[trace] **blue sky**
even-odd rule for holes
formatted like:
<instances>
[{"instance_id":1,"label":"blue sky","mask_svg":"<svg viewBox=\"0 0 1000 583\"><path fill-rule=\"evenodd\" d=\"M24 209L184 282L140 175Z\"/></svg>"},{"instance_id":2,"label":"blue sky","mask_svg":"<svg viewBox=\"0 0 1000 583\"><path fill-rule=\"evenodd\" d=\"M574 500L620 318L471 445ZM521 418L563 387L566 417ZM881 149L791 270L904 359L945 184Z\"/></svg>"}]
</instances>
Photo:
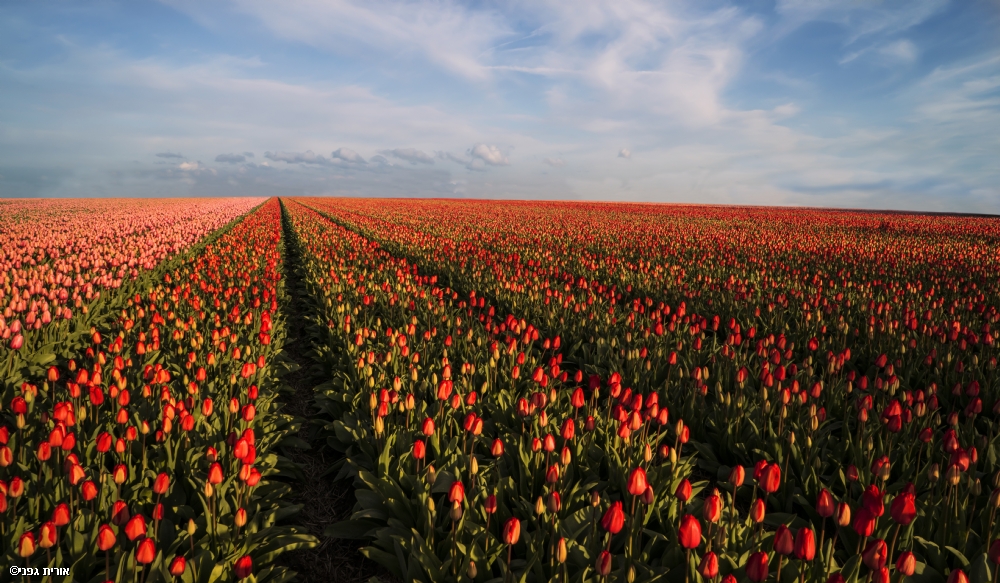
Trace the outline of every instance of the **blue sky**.
<instances>
[{"instance_id":1,"label":"blue sky","mask_svg":"<svg viewBox=\"0 0 1000 583\"><path fill-rule=\"evenodd\" d=\"M175 0L106 2L6 2L0 12L0 196L159 196L254 195L451 196L625 200L877 208L998 213L1000 205L1000 0L817 0L653 2L614 1L398 2L334 0Z\"/></svg>"}]
</instances>

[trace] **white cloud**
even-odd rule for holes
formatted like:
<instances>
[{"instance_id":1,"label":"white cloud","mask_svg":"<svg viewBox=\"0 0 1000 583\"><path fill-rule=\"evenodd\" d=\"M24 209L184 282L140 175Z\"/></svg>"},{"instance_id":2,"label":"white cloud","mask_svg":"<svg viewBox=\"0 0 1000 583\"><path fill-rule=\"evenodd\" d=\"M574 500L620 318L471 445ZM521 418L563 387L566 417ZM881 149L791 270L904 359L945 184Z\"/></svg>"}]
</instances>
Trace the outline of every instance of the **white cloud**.
<instances>
[{"instance_id":1,"label":"white cloud","mask_svg":"<svg viewBox=\"0 0 1000 583\"><path fill-rule=\"evenodd\" d=\"M410 162L412 164L434 164L434 158L420 150L412 148L398 148L391 150L383 150L382 153L388 155Z\"/></svg>"},{"instance_id":2,"label":"white cloud","mask_svg":"<svg viewBox=\"0 0 1000 583\"><path fill-rule=\"evenodd\" d=\"M334 159L342 160L349 163L358 164L366 164L366 161L356 152L350 149L344 148L339 148L331 154Z\"/></svg>"},{"instance_id":3,"label":"white cloud","mask_svg":"<svg viewBox=\"0 0 1000 583\"><path fill-rule=\"evenodd\" d=\"M471 149L469 153L473 158L481 160L487 164L494 166L505 166L509 165L509 160L495 145L479 144Z\"/></svg>"},{"instance_id":4,"label":"white cloud","mask_svg":"<svg viewBox=\"0 0 1000 583\"><path fill-rule=\"evenodd\" d=\"M631 158L631 151L626 148L622 148L618 153L618 157L627 159Z\"/></svg>"},{"instance_id":5,"label":"white cloud","mask_svg":"<svg viewBox=\"0 0 1000 583\"><path fill-rule=\"evenodd\" d=\"M553 167L561 167L565 165L565 161L561 158L543 158L543 163Z\"/></svg>"}]
</instances>

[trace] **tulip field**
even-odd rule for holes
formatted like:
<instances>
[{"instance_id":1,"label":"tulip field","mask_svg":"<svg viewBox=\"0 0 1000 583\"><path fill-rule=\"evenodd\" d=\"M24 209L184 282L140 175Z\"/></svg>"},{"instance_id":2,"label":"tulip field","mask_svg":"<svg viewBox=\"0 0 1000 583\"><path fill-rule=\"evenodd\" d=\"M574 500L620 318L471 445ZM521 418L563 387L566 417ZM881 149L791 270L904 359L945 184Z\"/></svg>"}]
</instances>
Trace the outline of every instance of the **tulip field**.
<instances>
[{"instance_id":1,"label":"tulip field","mask_svg":"<svg viewBox=\"0 0 1000 583\"><path fill-rule=\"evenodd\" d=\"M10 570L2 580L105 581L288 581L296 576L281 555L320 549L323 538L349 539L384 581L633 583L840 582L996 583L1000 578L1000 348L1000 218L805 209L510 201L284 198L280 199L12 202L0 204L0 288L3 386L0 401L0 532ZM328 474L351 486L354 510L318 536L297 525L295 464L282 454L288 446L323 451ZM318 430L309 444L296 437L304 421L286 412L293 359L322 372L310 403ZM69 568L69 575L45 575L44 568Z\"/></svg>"}]
</instances>

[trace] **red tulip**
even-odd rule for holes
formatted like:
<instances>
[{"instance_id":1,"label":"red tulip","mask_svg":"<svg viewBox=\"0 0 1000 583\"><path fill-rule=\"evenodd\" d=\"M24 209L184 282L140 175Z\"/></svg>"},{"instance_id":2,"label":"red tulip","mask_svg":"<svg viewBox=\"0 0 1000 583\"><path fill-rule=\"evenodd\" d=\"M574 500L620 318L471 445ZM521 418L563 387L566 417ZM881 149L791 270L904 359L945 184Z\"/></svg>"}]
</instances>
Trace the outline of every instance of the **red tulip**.
<instances>
[{"instance_id":1,"label":"red tulip","mask_svg":"<svg viewBox=\"0 0 1000 583\"><path fill-rule=\"evenodd\" d=\"M691 496L692 492L692 487L690 482L686 479L682 479L675 491L675 495L681 502L685 502L689 500Z\"/></svg>"},{"instance_id":2,"label":"red tulip","mask_svg":"<svg viewBox=\"0 0 1000 583\"><path fill-rule=\"evenodd\" d=\"M575 435L575 430L576 428L574 419L568 418L564 422L561 429L561 435L564 441L569 441L573 439Z\"/></svg>"},{"instance_id":3,"label":"red tulip","mask_svg":"<svg viewBox=\"0 0 1000 583\"><path fill-rule=\"evenodd\" d=\"M433 419L427 416L422 423L421 431L424 435L429 437L434 434L435 430L435 425Z\"/></svg>"},{"instance_id":4,"label":"red tulip","mask_svg":"<svg viewBox=\"0 0 1000 583\"><path fill-rule=\"evenodd\" d=\"M709 551L703 555L697 568L699 573L705 578L712 581L718 574L719 570L718 558L714 552Z\"/></svg>"},{"instance_id":5,"label":"red tulip","mask_svg":"<svg viewBox=\"0 0 1000 583\"><path fill-rule=\"evenodd\" d=\"M805 561L810 561L814 559L816 549L814 532L811 527L803 527L798 530L795 539L794 552L797 559Z\"/></svg>"},{"instance_id":6,"label":"red tulip","mask_svg":"<svg viewBox=\"0 0 1000 583\"><path fill-rule=\"evenodd\" d=\"M129 539L133 541L142 536L145 536L147 531L146 523L143 515L137 514L128 521L125 527L125 532Z\"/></svg>"},{"instance_id":7,"label":"red tulip","mask_svg":"<svg viewBox=\"0 0 1000 583\"><path fill-rule=\"evenodd\" d=\"M773 541L773 546L776 553L787 556L792 554L794 547L794 540L790 530L783 524L778 526Z\"/></svg>"},{"instance_id":8,"label":"red tulip","mask_svg":"<svg viewBox=\"0 0 1000 583\"><path fill-rule=\"evenodd\" d=\"M947 583L969 583L968 577L963 570L959 569L955 569L950 573L948 578Z\"/></svg>"},{"instance_id":9,"label":"red tulip","mask_svg":"<svg viewBox=\"0 0 1000 583\"><path fill-rule=\"evenodd\" d=\"M69 506L65 503L59 503L53 511L52 518L52 522L57 526L63 526L70 523L70 511Z\"/></svg>"},{"instance_id":10,"label":"red tulip","mask_svg":"<svg viewBox=\"0 0 1000 583\"><path fill-rule=\"evenodd\" d=\"M215 485L222 483L224 479L223 471L221 466L217 461L210 466L208 476L208 483Z\"/></svg>"},{"instance_id":11,"label":"red tulip","mask_svg":"<svg viewBox=\"0 0 1000 583\"><path fill-rule=\"evenodd\" d=\"M872 574L871 583L890 583L890 573L888 568L882 567L883 568L873 571ZM898 416L895 418L898 419Z\"/></svg>"},{"instance_id":12,"label":"red tulip","mask_svg":"<svg viewBox=\"0 0 1000 583\"><path fill-rule=\"evenodd\" d=\"M764 519L766 512L766 506L763 500L757 497L751 507L750 516L754 523L760 524Z\"/></svg>"},{"instance_id":13,"label":"red tulip","mask_svg":"<svg viewBox=\"0 0 1000 583\"><path fill-rule=\"evenodd\" d=\"M624 513L622 507L622 503L615 500L604 514L601 520L601 526L608 532L613 535L618 533L623 527L625 519Z\"/></svg>"},{"instance_id":14,"label":"red tulip","mask_svg":"<svg viewBox=\"0 0 1000 583\"><path fill-rule=\"evenodd\" d=\"M762 583L768 576L768 555L763 552L754 552L749 558L746 564L746 572L748 577L755 583Z\"/></svg>"},{"instance_id":15,"label":"red tulip","mask_svg":"<svg viewBox=\"0 0 1000 583\"><path fill-rule=\"evenodd\" d=\"M732 468L729 474L728 479L728 483L735 488L739 488L743 484L745 477L745 470L743 466L737 465Z\"/></svg>"},{"instance_id":16,"label":"red tulip","mask_svg":"<svg viewBox=\"0 0 1000 583\"><path fill-rule=\"evenodd\" d=\"M874 539L868 543L862 554L863 562L873 571L878 570L884 567L887 561L887 556L888 550L885 541L881 539Z\"/></svg>"},{"instance_id":17,"label":"red tulip","mask_svg":"<svg viewBox=\"0 0 1000 583\"><path fill-rule=\"evenodd\" d=\"M680 545L686 549L696 549L701 543L701 536L702 536L700 523L695 516L688 514L682 518L678 533Z\"/></svg>"},{"instance_id":18,"label":"red tulip","mask_svg":"<svg viewBox=\"0 0 1000 583\"><path fill-rule=\"evenodd\" d=\"M905 551L898 557L896 564L896 570L905 576L911 576L915 571L916 559L913 553L909 551Z\"/></svg>"},{"instance_id":19,"label":"red tulip","mask_svg":"<svg viewBox=\"0 0 1000 583\"><path fill-rule=\"evenodd\" d=\"M776 463L770 463L765 467L761 473L761 486L764 491L768 493L773 493L777 492L780 486L781 476L781 471L780 466Z\"/></svg>"},{"instance_id":20,"label":"red tulip","mask_svg":"<svg viewBox=\"0 0 1000 583\"><path fill-rule=\"evenodd\" d=\"M645 491L648 486L647 476L645 470L641 467L637 467L632 470L628 478L627 484L627 488L630 494L634 496L641 496Z\"/></svg>"},{"instance_id":21,"label":"red tulip","mask_svg":"<svg viewBox=\"0 0 1000 583\"><path fill-rule=\"evenodd\" d=\"M915 497L913 493L907 492L902 492L893 499L891 504L890 511L893 520L902 525L909 525L916 517Z\"/></svg>"},{"instance_id":22,"label":"red tulip","mask_svg":"<svg viewBox=\"0 0 1000 583\"><path fill-rule=\"evenodd\" d=\"M874 531L876 522L876 518L866 507L862 507L858 511L854 519L854 529L857 534L862 537L866 537L871 536Z\"/></svg>"},{"instance_id":23,"label":"red tulip","mask_svg":"<svg viewBox=\"0 0 1000 583\"><path fill-rule=\"evenodd\" d=\"M161 495L166 493L169 488L170 481L169 476L165 473L159 473L154 482L153 492L157 494Z\"/></svg>"},{"instance_id":24,"label":"red tulip","mask_svg":"<svg viewBox=\"0 0 1000 583\"><path fill-rule=\"evenodd\" d=\"M117 536L112 528L106 524L102 524L99 529L97 538L98 548L102 551L107 551L114 547L117 541Z\"/></svg>"},{"instance_id":25,"label":"red tulip","mask_svg":"<svg viewBox=\"0 0 1000 583\"><path fill-rule=\"evenodd\" d=\"M835 510L836 505L830 492L826 488L822 488L818 496L816 506L817 513L824 518L828 518L832 516Z\"/></svg>"},{"instance_id":26,"label":"red tulip","mask_svg":"<svg viewBox=\"0 0 1000 583\"><path fill-rule=\"evenodd\" d=\"M90 501L96 498L98 494L98 489L96 485L93 481L87 480L81 486L81 492L82 496L85 501Z\"/></svg>"},{"instance_id":27,"label":"red tulip","mask_svg":"<svg viewBox=\"0 0 1000 583\"><path fill-rule=\"evenodd\" d=\"M487 498L484 506L485 510L488 514L492 514L496 512L497 506L497 502L495 494L490 494Z\"/></svg>"},{"instance_id":28,"label":"red tulip","mask_svg":"<svg viewBox=\"0 0 1000 583\"><path fill-rule=\"evenodd\" d=\"M113 504L112 513L112 522L117 526L122 526L130 520L131 515L127 505L122 500L118 500Z\"/></svg>"},{"instance_id":29,"label":"red tulip","mask_svg":"<svg viewBox=\"0 0 1000 583\"><path fill-rule=\"evenodd\" d=\"M722 500L718 494L718 490L715 490L711 495L706 498L703 507L703 516L705 520L711 523L715 523L718 522L721 516L722 508Z\"/></svg>"},{"instance_id":30,"label":"red tulip","mask_svg":"<svg viewBox=\"0 0 1000 583\"><path fill-rule=\"evenodd\" d=\"M551 464L546 473L546 482L549 484L556 484L559 480L559 464Z\"/></svg>"},{"instance_id":31,"label":"red tulip","mask_svg":"<svg viewBox=\"0 0 1000 583\"><path fill-rule=\"evenodd\" d=\"M512 545L516 544L518 542L520 535L520 521L515 517L511 517L505 523L503 531L503 539L505 544Z\"/></svg>"},{"instance_id":32,"label":"red tulip","mask_svg":"<svg viewBox=\"0 0 1000 583\"><path fill-rule=\"evenodd\" d=\"M502 441L498 437L492 442L491 449L491 455L498 458L503 455L504 451L504 445Z\"/></svg>"},{"instance_id":33,"label":"red tulip","mask_svg":"<svg viewBox=\"0 0 1000 583\"><path fill-rule=\"evenodd\" d=\"M414 441L413 448L413 455L414 459L421 460L425 459L426 451L426 443L422 440L418 439Z\"/></svg>"},{"instance_id":34,"label":"red tulip","mask_svg":"<svg viewBox=\"0 0 1000 583\"><path fill-rule=\"evenodd\" d=\"M884 512L884 508L883 495L876 485L872 484L864 492L862 496L862 503L865 509L867 509L874 517L881 517Z\"/></svg>"},{"instance_id":35,"label":"red tulip","mask_svg":"<svg viewBox=\"0 0 1000 583\"><path fill-rule=\"evenodd\" d=\"M450 502L454 503L456 502L460 504L464 501L465 491L463 482L459 480L452 483L449 490L448 498Z\"/></svg>"},{"instance_id":36,"label":"red tulip","mask_svg":"<svg viewBox=\"0 0 1000 583\"><path fill-rule=\"evenodd\" d=\"M234 562L234 572L237 579L240 580L247 578L252 574L253 564L251 557L248 555L244 555Z\"/></svg>"},{"instance_id":37,"label":"red tulip","mask_svg":"<svg viewBox=\"0 0 1000 583\"><path fill-rule=\"evenodd\" d=\"M144 565L152 563L156 556L156 550L154 540L151 538L144 538L138 545L135 552L135 558L136 562Z\"/></svg>"},{"instance_id":38,"label":"red tulip","mask_svg":"<svg viewBox=\"0 0 1000 583\"><path fill-rule=\"evenodd\" d=\"M180 556L176 556L170 563L169 570L170 574L176 577L183 575L186 569L186 559Z\"/></svg>"},{"instance_id":39,"label":"red tulip","mask_svg":"<svg viewBox=\"0 0 1000 583\"><path fill-rule=\"evenodd\" d=\"M112 444L113 439L111 435L107 432L103 432L98 435L96 442L97 446L97 451L101 453L105 453L109 451Z\"/></svg>"}]
</instances>

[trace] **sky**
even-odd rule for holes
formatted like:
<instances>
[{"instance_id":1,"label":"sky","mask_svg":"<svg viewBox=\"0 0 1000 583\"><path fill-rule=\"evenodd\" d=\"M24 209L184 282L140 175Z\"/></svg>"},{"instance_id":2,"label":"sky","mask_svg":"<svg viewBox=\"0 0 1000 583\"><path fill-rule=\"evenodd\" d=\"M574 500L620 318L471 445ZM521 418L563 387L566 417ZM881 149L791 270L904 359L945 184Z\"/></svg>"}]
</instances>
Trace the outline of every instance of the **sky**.
<instances>
[{"instance_id":1,"label":"sky","mask_svg":"<svg viewBox=\"0 0 1000 583\"><path fill-rule=\"evenodd\" d=\"M0 9L0 197L311 195L620 200L1000 213L1000 0L803 0L687 1L507 0L502 2L303 0L6 1Z\"/></svg>"}]
</instances>

